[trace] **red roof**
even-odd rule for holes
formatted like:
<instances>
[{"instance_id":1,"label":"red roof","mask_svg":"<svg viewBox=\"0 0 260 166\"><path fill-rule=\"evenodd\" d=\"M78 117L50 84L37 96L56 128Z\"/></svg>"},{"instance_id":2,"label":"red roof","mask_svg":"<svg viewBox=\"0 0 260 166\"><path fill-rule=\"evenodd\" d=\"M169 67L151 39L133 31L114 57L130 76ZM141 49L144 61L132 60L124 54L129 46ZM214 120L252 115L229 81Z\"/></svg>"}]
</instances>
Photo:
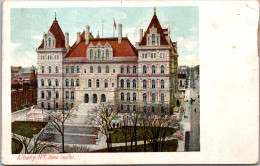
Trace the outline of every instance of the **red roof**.
<instances>
[{"instance_id":1,"label":"red roof","mask_svg":"<svg viewBox=\"0 0 260 166\"><path fill-rule=\"evenodd\" d=\"M49 31L55 36L56 42L55 48L65 48L65 37L59 25L57 20L55 19L53 22L53 23L50 28ZM43 39L41 45L37 48L44 48L44 44Z\"/></svg>"},{"instance_id":2,"label":"red roof","mask_svg":"<svg viewBox=\"0 0 260 166\"><path fill-rule=\"evenodd\" d=\"M139 42L139 46L146 45L147 34L149 33L151 28L154 26L157 30L157 31L160 35L160 39L161 45L168 45L168 43L165 37L165 34L163 32L166 30L163 30L156 15L157 14L154 14L152 19L145 33L145 34L142 39L140 43Z\"/></svg>"},{"instance_id":3,"label":"red roof","mask_svg":"<svg viewBox=\"0 0 260 166\"><path fill-rule=\"evenodd\" d=\"M91 38L90 37L89 42L86 46L84 39L83 38L79 44L77 44L75 43L70 50L67 55L66 58L81 57L86 57L86 51L89 45L91 44L94 46L96 46L99 42L103 47L107 42L113 49L113 57L133 57L138 56L138 53L134 46L131 44L127 37L123 37L121 43L118 43L118 38Z\"/></svg>"}]
</instances>

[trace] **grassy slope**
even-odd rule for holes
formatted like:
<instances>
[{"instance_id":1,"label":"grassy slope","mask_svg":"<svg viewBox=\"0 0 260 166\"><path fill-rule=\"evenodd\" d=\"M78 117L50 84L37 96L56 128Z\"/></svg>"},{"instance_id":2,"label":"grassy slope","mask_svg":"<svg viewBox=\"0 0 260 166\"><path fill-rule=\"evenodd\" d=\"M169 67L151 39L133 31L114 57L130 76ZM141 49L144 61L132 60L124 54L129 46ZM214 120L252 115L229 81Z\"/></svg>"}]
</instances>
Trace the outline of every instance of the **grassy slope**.
<instances>
[{"instance_id":1,"label":"grassy slope","mask_svg":"<svg viewBox=\"0 0 260 166\"><path fill-rule=\"evenodd\" d=\"M12 154L19 154L21 151L23 147L22 143L19 141L13 138L12 139Z\"/></svg>"},{"instance_id":2,"label":"grassy slope","mask_svg":"<svg viewBox=\"0 0 260 166\"><path fill-rule=\"evenodd\" d=\"M41 129L47 125L47 122L40 122L24 121L16 121L12 123L12 133L18 134L29 138L32 138L34 134L35 134L39 133Z\"/></svg>"},{"instance_id":3,"label":"grassy slope","mask_svg":"<svg viewBox=\"0 0 260 166\"><path fill-rule=\"evenodd\" d=\"M165 142L165 144L163 152L173 152L177 151L178 141L178 140L173 139L175 140L170 140ZM112 150L114 152L125 152L125 146L120 146L122 147L113 147ZM137 150L137 152L144 152L144 145L138 145ZM147 152L152 152L152 149L150 145L147 145ZM101 150L93 151L94 152L107 152L107 149L99 149ZM127 152L130 152L130 148L128 145ZM135 151L135 147L133 147L133 152Z\"/></svg>"},{"instance_id":4,"label":"grassy slope","mask_svg":"<svg viewBox=\"0 0 260 166\"><path fill-rule=\"evenodd\" d=\"M125 142L125 137L123 129L123 127L119 128L117 128L115 129L113 134L112 135L112 142L115 143L121 143ZM137 129L137 140L139 141L144 140L142 135L142 131L141 127L138 126ZM166 135L168 136L174 133L175 131L175 129L171 128L167 128L169 127L163 129L166 130ZM150 127L147 127L147 136L148 138L151 131ZM130 136L128 133L127 140L129 143L130 141Z\"/></svg>"}]
</instances>

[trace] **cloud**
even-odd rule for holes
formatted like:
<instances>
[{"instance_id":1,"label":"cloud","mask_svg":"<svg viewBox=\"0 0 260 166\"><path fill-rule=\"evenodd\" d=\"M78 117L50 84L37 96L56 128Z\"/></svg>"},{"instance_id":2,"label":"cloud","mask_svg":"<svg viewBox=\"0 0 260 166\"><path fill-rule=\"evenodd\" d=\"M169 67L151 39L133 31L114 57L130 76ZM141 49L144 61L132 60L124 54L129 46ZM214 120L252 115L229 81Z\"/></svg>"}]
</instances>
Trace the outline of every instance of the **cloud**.
<instances>
[{"instance_id":1,"label":"cloud","mask_svg":"<svg viewBox=\"0 0 260 166\"><path fill-rule=\"evenodd\" d=\"M43 36L41 35L36 35L31 38L38 40L42 40L43 38Z\"/></svg>"},{"instance_id":2,"label":"cloud","mask_svg":"<svg viewBox=\"0 0 260 166\"><path fill-rule=\"evenodd\" d=\"M16 51L17 51L17 50L21 45L21 43L11 43L11 51L10 49L11 53L10 51L11 56L14 56Z\"/></svg>"},{"instance_id":3,"label":"cloud","mask_svg":"<svg viewBox=\"0 0 260 166\"><path fill-rule=\"evenodd\" d=\"M188 63L198 61L199 58L198 57L199 48L198 39L196 37L192 36L186 38L182 37L178 37L177 39L178 47L179 59L180 61Z\"/></svg>"},{"instance_id":4,"label":"cloud","mask_svg":"<svg viewBox=\"0 0 260 166\"><path fill-rule=\"evenodd\" d=\"M198 29L194 27L193 27L189 29L189 31L195 34L197 33Z\"/></svg>"}]
</instances>

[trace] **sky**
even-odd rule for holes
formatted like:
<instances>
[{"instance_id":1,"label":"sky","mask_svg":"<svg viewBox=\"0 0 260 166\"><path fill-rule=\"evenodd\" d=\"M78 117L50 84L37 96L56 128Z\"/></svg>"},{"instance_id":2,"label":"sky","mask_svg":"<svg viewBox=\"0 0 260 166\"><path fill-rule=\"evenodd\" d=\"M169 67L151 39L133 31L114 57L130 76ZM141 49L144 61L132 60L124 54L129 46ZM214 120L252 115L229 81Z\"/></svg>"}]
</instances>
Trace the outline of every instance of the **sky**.
<instances>
[{"instance_id":1,"label":"sky","mask_svg":"<svg viewBox=\"0 0 260 166\"><path fill-rule=\"evenodd\" d=\"M90 25L90 30L95 37L99 33L102 38L102 21L103 23L103 37L113 37L113 17L115 20L116 24L123 24L123 37L127 36L133 45L140 40L139 29L146 30L152 18L154 11L154 7L108 7L96 8L90 7L92 8L11 8L11 43L12 47L11 52L11 64L14 66L21 66L28 67L33 65L36 66L37 60L36 48L40 45L43 37L43 32L47 33L54 20L55 12L59 24L64 34L67 32L70 34L69 41L71 46L76 40L76 34L84 30L86 25ZM177 41L178 45L179 65L195 65L199 64L199 8L190 6L180 7L175 7L156 7L156 13L160 23L163 28L170 26L170 34L172 41ZM115 37L119 33L115 30Z\"/></svg>"}]
</instances>

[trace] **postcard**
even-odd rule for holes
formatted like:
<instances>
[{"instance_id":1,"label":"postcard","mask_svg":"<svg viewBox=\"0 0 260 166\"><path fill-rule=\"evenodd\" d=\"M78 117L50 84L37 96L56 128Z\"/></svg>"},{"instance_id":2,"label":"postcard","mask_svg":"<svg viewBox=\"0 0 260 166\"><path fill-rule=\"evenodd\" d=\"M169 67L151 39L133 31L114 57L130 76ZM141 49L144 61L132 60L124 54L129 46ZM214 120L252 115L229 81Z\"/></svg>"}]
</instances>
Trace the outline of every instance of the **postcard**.
<instances>
[{"instance_id":1,"label":"postcard","mask_svg":"<svg viewBox=\"0 0 260 166\"><path fill-rule=\"evenodd\" d=\"M99 2L89 1L32 1L4 1L3 6L2 85L2 164L26 165L44 164L46 165L103 164L250 164L257 163L259 159L259 94L259 64L257 48L257 40L259 9L258 1L216 1L212 2L202 1L193 2L173 1L103 1Z\"/></svg>"}]
</instances>

